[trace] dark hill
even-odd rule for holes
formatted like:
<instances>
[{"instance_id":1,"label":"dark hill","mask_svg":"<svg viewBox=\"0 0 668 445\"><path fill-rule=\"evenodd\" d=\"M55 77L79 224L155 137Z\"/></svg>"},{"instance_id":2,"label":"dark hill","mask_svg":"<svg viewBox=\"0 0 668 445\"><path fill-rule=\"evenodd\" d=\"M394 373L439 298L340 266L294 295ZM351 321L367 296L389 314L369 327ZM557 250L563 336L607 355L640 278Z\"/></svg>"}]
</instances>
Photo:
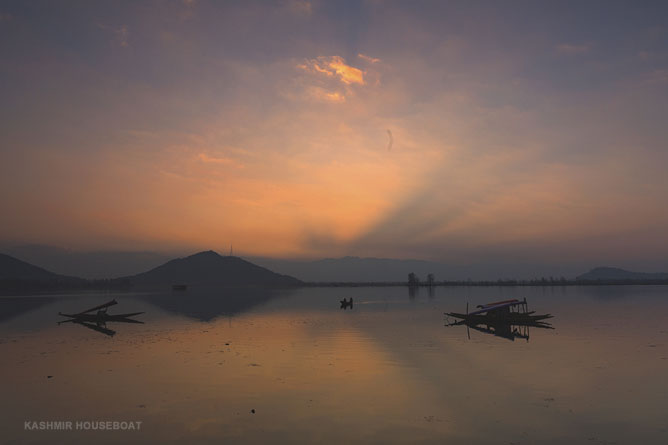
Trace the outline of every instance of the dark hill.
<instances>
[{"instance_id":1,"label":"dark hill","mask_svg":"<svg viewBox=\"0 0 668 445\"><path fill-rule=\"evenodd\" d=\"M14 279L27 280L33 280L46 281L55 280L63 278L69 278L50 272L46 270L5 254L0 254L0 280Z\"/></svg>"},{"instance_id":2,"label":"dark hill","mask_svg":"<svg viewBox=\"0 0 668 445\"><path fill-rule=\"evenodd\" d=\"M634 272L612 267L597 267L584 274L578 276L575 280L582 281L655 281L668 280L668 273L654 273Z\"/></svg>"},{"instance_id":3,"label":"dark hill","mask_svg":"<svg viewBox=\"0 0 668 445\"><path fill-rule=\"evenodd\" d=\"M222 256L213 251L205 251L183 258L175 259L144 273L129 277L126 277L133 286L144 287L166 286L176 284L197 285L247 286L251 285L264 286L298 286L302 282L290 276L277 274L265 268L256 265L237 257L229 256Z\"/></svg>"},{"instance_id":4,"label":"dark hill","mask_svg":"<svg viewBox=\"0 0 668 445\"><path fill-rule=\"evenodd\" d=\"M5 254L0 254L0 293L5 293L60 290L70 288L78 288L84 285L85 281L81 278L59 275Z\"/></svg>"}]
</instances>

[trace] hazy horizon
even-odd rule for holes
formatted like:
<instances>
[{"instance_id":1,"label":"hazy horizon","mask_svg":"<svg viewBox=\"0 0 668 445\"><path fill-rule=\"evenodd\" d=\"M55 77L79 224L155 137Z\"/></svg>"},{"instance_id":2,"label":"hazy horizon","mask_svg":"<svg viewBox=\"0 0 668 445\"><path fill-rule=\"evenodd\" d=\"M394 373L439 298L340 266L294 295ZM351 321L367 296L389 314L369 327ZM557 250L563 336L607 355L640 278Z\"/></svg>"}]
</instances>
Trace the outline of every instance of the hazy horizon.
<instances>
[{"instance_id":1,"label":"hazy horizon","mask_svg":"<svg viewBox=\"0 0 668 445\"><path fill-rule=\"evenodd\" d=\"M211 248L225 254L231 245L243 257L311 259L351 256L426 260L503 276L525 277L555 270L581 272L602 265L649 271L668 271L667 141L668 67L668 4L609 2L506 3L341 1L212 2L191 0L167 2L3 2L0 6L0 143L0 246L60 246L78 253L104 253L99 261L122 270L146 265L172 254L184 255Z\"/></svg>"},{"instance_id":2,"label":"hazy horizon","mask_svg":"<svg viewBox=\"0 0 668 445\"><path fill-rule=\"evenodd\" d=\"M409 272L415 272L424 280L429 273L435 274L437 280L461 280L534 279L548 277L572 279L596 267L614 267L639 272L668 272L668 266L664 269L648 263L626 261L622 263L603 263L591 264L585 261L567 265L552 263L537 263L523 262L516 259L499 262L491 260L465 264L449 263L413 258L388 258L351 256L314 258L290 258L253 256L234 251L234 255L281 274L291 275L304 281L324 282L329 281L403 281ZM114 278L133 275L150 270L173 259L187 257L200 251L84 251L40 245L0 245L0 252L62 275L75 276L89 279ZM379 264L365 264L361 267L343 259L379 260ZM229 247L227 251L211 249L221 255L229 255Z\"/></svg>"}]
</instances>

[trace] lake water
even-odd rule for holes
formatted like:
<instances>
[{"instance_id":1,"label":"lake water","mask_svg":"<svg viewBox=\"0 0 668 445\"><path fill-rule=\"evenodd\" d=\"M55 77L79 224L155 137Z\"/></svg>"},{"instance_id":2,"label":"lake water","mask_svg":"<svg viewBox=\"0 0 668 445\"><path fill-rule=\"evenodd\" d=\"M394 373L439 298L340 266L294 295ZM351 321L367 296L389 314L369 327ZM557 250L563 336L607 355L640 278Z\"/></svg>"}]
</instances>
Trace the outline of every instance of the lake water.
<instances>
[{"instance_id":1,"label":"lake water","mask_svg":"<svg viewBox=\"0 0 668 445\"><path fill-rule=\"evenodd\" d=\"M437 287L431 293L424 287L414 296L404 287L308 288L291 291L192 290L165 294L98 294L43 297L0 298L0 368L1 406L0 425L3 443L155 443L361 443L668 444L668 286L595 286L583 287ZM460 326L446 327L445 311L463 312L467 306L512 298L527 298L529 309L554 315L551 329L528 328L528 338L507 339ZM119 301L108 313L147 312L134 318L146 324L107 323L106 332L71 323L57 325L59 311L75 312L112 299ZM76 422L140 421L139 430L76 430ZM73 430L26 430L25 421L71 421ZM340 310L339 299L354 297L354 309Z\"/></svg>"}]
</instances>

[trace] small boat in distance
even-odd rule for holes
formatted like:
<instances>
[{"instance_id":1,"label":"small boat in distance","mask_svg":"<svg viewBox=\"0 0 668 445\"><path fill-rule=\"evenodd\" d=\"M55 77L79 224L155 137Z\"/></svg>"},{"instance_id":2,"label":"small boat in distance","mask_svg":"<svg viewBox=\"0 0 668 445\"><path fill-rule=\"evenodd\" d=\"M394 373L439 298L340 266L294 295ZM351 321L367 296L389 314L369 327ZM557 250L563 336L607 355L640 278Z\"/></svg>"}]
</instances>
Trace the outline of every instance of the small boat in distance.
<instances>
[{"instance_id":1,"label":"small boat in distance","mask_svg":"<svg viewBox=\"0 0 668 445\"><path fill-rule=\"evenodd\" d=\"M187 290L187 285L185 284L173 284L172 286L172 290L179 291L183 291Z\"/></svg>"}]
</instances>

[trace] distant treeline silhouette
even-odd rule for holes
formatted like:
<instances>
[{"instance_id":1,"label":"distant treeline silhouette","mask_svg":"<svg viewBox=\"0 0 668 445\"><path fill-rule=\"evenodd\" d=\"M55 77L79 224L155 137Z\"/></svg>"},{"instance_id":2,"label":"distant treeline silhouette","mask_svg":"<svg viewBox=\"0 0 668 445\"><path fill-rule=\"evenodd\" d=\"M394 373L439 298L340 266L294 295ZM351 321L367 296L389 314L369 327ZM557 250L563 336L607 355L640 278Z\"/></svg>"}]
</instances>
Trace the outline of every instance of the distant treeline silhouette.
<instances>
[{"instance_id":1,"label":"distant treeline silhouette","mask_svg":"<svg viewBox=\"0 0 668 445\"><path fill-rule=\"evenodd\" d=\"M564 277L545 277L530 279L508 279L486 280L448 280L436 281L433 274L428 274L426 281L421 281L417 275L412 272L408 274L408 281L366 282L314 282L304 283L308 286L338 287L391 286L425 287L444 286L559 286L594 285L668 285L668 279L664 278L656 279L631 279L627 278L619 279L568 279Z\"/></svg>"},{"instance_id":2,"label":"distant treeline silhouette","mask_svg":"<svg viewBox=\"0 0 668 445\"><path fill-rule=\"evenodd\" d=\"M668 280L563 280L552 280L554 281L540 279L520 280L510 279L506 280L456 280L436 281L431 284L424 282L417 284L410 284L406 282L306 282L302 285L306 287L389 287L393 286L416 287L459 286L568 286L591 285L668 285Z\"/></svg>"}]
</instances>

